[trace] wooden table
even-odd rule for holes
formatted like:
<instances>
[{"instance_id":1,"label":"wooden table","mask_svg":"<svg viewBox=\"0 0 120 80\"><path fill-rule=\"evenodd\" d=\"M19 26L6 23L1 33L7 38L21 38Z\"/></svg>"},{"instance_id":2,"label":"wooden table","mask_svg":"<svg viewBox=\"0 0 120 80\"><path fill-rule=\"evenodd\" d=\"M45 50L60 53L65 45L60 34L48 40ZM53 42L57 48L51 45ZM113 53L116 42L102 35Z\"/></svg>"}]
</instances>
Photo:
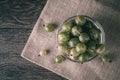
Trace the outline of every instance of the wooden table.
<instances>
[{"instance_id":1,"label":"wooden table","mask_svg":"<svg viewBox=\"0 0 120 80\"><path fill-rule=\"evenodd\" d=\"M30 62L22 58L20 55L25 45L32 30L44 6L45 6L46 0L0 0L0 80L65 80L65 79L59 76L52 72L45 69Z\"/></svg>"}]
</instances>

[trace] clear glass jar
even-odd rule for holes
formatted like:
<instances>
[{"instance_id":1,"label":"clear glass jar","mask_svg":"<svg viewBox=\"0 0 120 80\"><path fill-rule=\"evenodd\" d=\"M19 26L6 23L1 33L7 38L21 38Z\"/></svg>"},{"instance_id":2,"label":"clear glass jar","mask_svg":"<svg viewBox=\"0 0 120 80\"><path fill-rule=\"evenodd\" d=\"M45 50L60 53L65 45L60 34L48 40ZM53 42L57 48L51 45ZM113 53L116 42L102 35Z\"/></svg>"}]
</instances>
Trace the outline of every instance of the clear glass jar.
<instances>
[{"instance_id":1,"label":"clear glass jar","mask_svg":"<svg viewBox=\"0 0 120 80\"><path fill-rule=\"evenodd\" d=\"M79 15L71 17L64 21L65 22L61 25L61 27L64 23L76 18L78 16L82 16L87 20L91 22L95 25L95 27L101 31L100 36L100 44L105 44L105 33L102 27L102 26L98 21L87 16L82 15ZM97 54L87 59L87 61L85 61L85 62L93 60L96 56L97 58ZM76 62L81 62L78 60L74 60L70 59L68 55L65 55L63 56L70 60ZM62 28L60 28L60 31L59 29L58 34L62 31ZM58 41L59 41L59 40L58 39Z\"/></svg>"}]
</instances>

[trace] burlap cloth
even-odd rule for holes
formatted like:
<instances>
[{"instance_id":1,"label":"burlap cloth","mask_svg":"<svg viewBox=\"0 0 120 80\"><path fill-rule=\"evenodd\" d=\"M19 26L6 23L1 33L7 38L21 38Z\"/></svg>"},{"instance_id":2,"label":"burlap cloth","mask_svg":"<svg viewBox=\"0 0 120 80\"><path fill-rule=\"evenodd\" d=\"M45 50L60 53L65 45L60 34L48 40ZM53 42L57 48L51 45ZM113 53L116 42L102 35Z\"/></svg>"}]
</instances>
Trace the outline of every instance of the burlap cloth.
<instances>
[{"instance_id":1,"label":"burlap cloth","mask_svg":"<svg viewBox=\"0 0 120 80\"><path fill-rule=\"evenodd\" d=\"M51 71L55 72L55 73L64 77L71 80L120 80L120 1L118 0L48 0L46 5L41 14L29 38L21 55L21 56L30 61ZM60 54L57 47L57 34L61 24L67 19L72 16L76 16L74 15L86 15L91 17L99 21L103 26L104 31L105 29L106 36L107 54L109 54L112 56L113 60L113 62L111 63L103 63L99 57L89 62L83 64L72 62L68 60L67 60L60 64L56 64L54 61L54 57L59 54ZM54 23L58 25L57 29L53 32L52 33L46 32L42 25L47 22ZM40 51L42 48L45 48L50 50L50 53L46 56L43 57L39 56L38 58L38 55Z\"/></svg>"}]
</instances>

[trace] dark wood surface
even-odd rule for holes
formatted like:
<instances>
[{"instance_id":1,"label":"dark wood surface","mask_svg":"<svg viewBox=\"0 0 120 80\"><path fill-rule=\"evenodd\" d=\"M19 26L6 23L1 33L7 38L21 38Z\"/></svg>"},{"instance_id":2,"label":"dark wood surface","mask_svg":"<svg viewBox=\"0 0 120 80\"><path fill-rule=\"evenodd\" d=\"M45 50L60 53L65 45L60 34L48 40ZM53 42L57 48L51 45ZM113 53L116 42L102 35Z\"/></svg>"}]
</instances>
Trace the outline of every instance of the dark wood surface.
<instances>
[{"instance_id":1,"label":"dark wood surface","mask_svg":"<svg viewBox=\"0 0 120 80\"><path fill-rule=\"evenodd\" d=\"M22 58L20 55L24 47L31 32L42 10L45 5L46 1L47 0L0 0L0 80L65 80L65 79L52 72L45 69L30 62Z\"/></svg>"}]
</instances>

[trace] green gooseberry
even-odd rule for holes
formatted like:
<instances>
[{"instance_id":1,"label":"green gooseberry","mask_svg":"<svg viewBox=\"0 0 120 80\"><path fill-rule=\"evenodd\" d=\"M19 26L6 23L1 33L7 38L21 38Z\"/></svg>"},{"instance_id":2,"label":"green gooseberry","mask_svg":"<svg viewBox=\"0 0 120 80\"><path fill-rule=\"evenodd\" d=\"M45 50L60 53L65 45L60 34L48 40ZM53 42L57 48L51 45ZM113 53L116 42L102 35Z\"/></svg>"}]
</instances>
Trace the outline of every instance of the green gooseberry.
<instances>
[{"instance_id":1,"label":"green gooseberry","mask_svg":"<svg viewBox=\"0 0 120 80\"><path fill-rule=\"evenodd\" d=\"M78 59L81 63L82 62L88 61L86 59L86 56L83 54L79 56Z\"/></svg>"},{"instance_id":2,"label":"green gooseberry","mask_svg":"<svg viewBox=\"0 0 120 80\"><path fill-rule=\"evenodd\" d=\"M83 26L86 22L86 20L84 16L77 16L75 19L76 24L80 26Z\"/></svg>"},{"instance_id":3,"label":"green gooseberry","mask_svg":"<svg viewBox=\"0 0 120 80\"><path fill-rule=\"evenodd\" d=\"M74 47L78 44L76 43L79 43L79 39L77 38L73 38L69 40L69 45L70 47Z\"/></svg>"},{"instance_id":4,"label":"green gooseberry","mask_svg":"<svg viewBox=\"0 0 120 80\"><path fill-rule=\"evenodd\" d=\"M75 36L79 36L82 31L82 28L80 27L74 26L71 31L72 35Z\"/></svg>"},{"instance_id":5,"label":"green gooseberry","mask_svg":"<svg viewBox=\"0 0 120 80\"><path fill-rule=\"evenodd\" d=\"M109 55L105 55L103 56L102 57L102 61L105 62L111 62L111 59Z\"/></svg>"},{"instance_id":6,"label":"green gooseberry","mask_svg":"<svg viewBox=\"0 0 120 80\"><path fill-rule=\"evenodd\" d=\"M55 62L58 63L60 63L64 61L66 59L61 55L57 55L55 58Z\"/></svg>"},{"instance_id":7,"label":"green gooseberry","mask_svg":"<svg viewBox=\"0 0 120 80\"><path fill-rule=\"evenodd\" d=\"M100 36L100 31L97 29L90 29L90 35L93 40L97 40Z\"/></svg>"},{"instance_id":8,"label":"green gooseberry","mask_svg":"<svg viewBox=\"0 0 120 80\"><path fill-rule=\"evenodd\" d=\"M93 23L90 21L86 21L85 27L89 29L91 29L95 27Z\"/></svg>"},{"instance_id":9,"label":"green gooseberry","mask_svg":"<svg viewBox=\"0 0 120 80\"><path fill-rule=\"evenodd\" d=\"M90 38L88 34L86 33L81 33L79 37L80 42L86 43L86 42L90 40Z\"/></svg>"},{"instance_id":10,"label":"green gooseberry","mask_svg":"<svg viewBox=\"0 0 120 80\"><path fill-rule=\"evenodd\" d=\"M69 40L69 34L67 32L63 31L64 32L60 32L58 35L59 42L60 41L61 41L65 42Z\"/></svg>"},{"instance_id":11,"label":"green gooseberry","mask_svg":"<svg viewBox=\"0 0 120 80\"><path fill-rule=\"evenodd\" d=\"M76 51L80 53L82 53L86 52L87 47L86 46L84 43L78 43L76 46Z\"/></svg>"},{"instance_id":12,"label":"green gooseberry","mask_svg":"<svg viewBox=\"0 0 120 80\"><path fill-rule=\"evenodd\" d=\"M70 53L70 47L67 45L59 45L59 48L63 53L68 54Z\"/></svg>"},{"instance_id":13,"label":"green gooseberry","mask_svg":"<svg viewBox=\"0 0 120 80\"><path fill-rule=\"evenodd\" d=\"M74 20L70 20L70 21L65 22L62 27L62 30L70 32L73 26Z\"/></svg>"},{"instance_id":14,"label":"green gooseberry","mask_svg":"<svg viewBox=\"0 0 120 80\"><path fill-rule=\"evenodd\" d=\"M97 47L96 52L100 54L103 54L105 50L105 45L103 44L98 44Z\"/></svg>"},{"instance_id":15,"label":"green gooseberry","mask_svg":"<svg viewBox=\"0 0 120 80\"><path fill-rule=\"evenodd\" d=\"M77 49L73 48L70 50L70 55L75 57L79 55L79 53L75 50Z\"/></svg>"},{"instance_id":16,"label":"green gooseberry","mask_svg":"<svg viewBox=\"0 0 120 80\"><path fill-rule=\"evenodd\" d=\"M56 25L49 23L45 23L47 24L43 25L46 31L50 32L54 31L56 27L54 26Z\"/></svg>"}]
</instances>

